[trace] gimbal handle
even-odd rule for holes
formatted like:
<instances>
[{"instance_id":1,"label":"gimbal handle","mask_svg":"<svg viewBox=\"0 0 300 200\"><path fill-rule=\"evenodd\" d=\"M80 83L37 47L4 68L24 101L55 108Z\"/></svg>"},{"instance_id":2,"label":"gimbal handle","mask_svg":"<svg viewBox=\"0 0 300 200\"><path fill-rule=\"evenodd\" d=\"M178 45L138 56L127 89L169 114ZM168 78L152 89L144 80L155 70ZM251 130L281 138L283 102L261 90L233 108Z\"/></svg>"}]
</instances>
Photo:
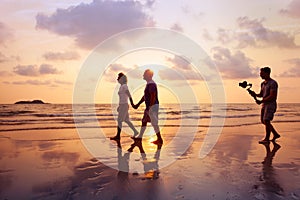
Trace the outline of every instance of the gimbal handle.
<instances>
[{"instance_id":1,"label":"gimbal handle","mask_svg":"<svg viewBox=\"0 0 300 200\"><path fill-rule=\"evenodd\" d=\"M253 91L249 88L247 90L249 94L253 97L255 101L257 101L257 97L256 96L252 96L251 93L255 92Z\"/></svg>"}]
</instances>

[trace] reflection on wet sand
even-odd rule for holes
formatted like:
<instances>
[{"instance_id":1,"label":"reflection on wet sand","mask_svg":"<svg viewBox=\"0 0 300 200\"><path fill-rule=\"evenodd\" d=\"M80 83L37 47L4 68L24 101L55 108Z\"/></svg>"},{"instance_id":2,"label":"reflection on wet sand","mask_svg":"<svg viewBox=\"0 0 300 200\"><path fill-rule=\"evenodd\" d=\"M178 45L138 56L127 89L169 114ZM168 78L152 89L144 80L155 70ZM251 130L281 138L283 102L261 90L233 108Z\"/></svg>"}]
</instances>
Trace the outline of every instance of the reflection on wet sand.
<instances>
[{"instance_id":1,"label":"reflection on wet sand","mask_svg":"<svg viewBox=\"0 0 300 200\"><path fill-rule=\"evenodd\" d=\"M156 151L153 157L154 158L147 158L147 153L146 155L145 151L143 147L143 144L141 140L136 140L127 151L130 152L132 152L135 147L138 147L139 150L143 161L142 161L144 169L145 177L147 179L158 179L159 177L159 167L158 162L160 157L160 153L162 146L162 144L157 145Z\"/></svg>"},{"instance_id":2,"label":"reflection on wet sand","mask_svg":"<svg viewBox=\"0 0 300 200\"><path fill-rule=\"evenodd\" d=\"M266 155L262 163L263 165L262 171L262 175L260 178L261 181L263 181L263 187L269 199L278 199L279 197L284 195L284 191L279 182L277 179L277 176L276 171L272 165L273 159L274 158L276 153L281 147L279 144L274 141L272 143L273 147L271 151L270 144L271 143L265 143L263 144L265 148L266 152Z\"/></svg>"}]
</instances>

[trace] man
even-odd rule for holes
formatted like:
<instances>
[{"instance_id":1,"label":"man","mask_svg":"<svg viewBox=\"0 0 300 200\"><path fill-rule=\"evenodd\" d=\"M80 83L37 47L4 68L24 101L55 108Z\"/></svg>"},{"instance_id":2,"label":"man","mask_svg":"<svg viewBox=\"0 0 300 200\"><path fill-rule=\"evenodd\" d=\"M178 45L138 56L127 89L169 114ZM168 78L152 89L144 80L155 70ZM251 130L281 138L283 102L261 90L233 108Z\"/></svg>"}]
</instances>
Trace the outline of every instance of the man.
<instances>
[{"instance_id":1,"label":"man","mask_svg":"<svg viewBox=\"0 0 300 200\"><path fill-rule=\"evenodd\" d=\"M260 143L269 143L270 134L271 132L273 133L273 137L272 141L274 141L278 138L280 137L280 136L271 123L272 119L273 121L274 113L276 112L277 104L276 100L277 100L278 85L277 82L270 77L271 69L268 67L264 67L260 69L260 77L265 80L261 83L261 90L259 94L256 94L256 93L252 91L250 92L251 96L256 97L262 97L262 100L257 100L256 103L258 104L262 104L261 113L261 122L265 125L265 129L266 133L265 138L262 140L258 142Z\"/></svg>"},{"instance_id":2,"label":"man","mask_svg":"<svg viewBox=\"0 0 300 200\"><path fill-rule=\"evenodd\" d=\"M147 123L147 122L151 122L151 124L153 127L157 136L157 140L152 142L158 145L163 144L163 142L158 124L158 115L159 107L158 94L157 87L156 83L152 80L153 76L153 72L149 69L148 69L144 71L143 78L147 83L147 84L144 91L144 95L138 103L137 105L132 104L132 107L136 109L140 106L141 103L145 102L146 106L142 120L142 123L140 133L137 137L132 138L136 140L134 141L141 141L141 140L146 129Z\"/></svg>"}]
</instances>

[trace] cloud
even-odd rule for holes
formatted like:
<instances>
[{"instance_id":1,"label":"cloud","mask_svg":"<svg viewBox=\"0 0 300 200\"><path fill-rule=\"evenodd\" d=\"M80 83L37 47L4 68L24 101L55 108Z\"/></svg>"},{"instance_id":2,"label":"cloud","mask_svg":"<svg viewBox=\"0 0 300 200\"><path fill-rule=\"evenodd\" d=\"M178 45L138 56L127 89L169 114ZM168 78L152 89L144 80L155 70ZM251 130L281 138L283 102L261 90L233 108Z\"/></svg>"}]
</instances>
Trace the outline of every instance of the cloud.
<instances>
[{"instance_id":1,"label":"cloud","mask_svg":"<svg viewBox=\"0 0 300 200\"><path fill-rule=\"evenodd\" d=\"M13 75L9 72L7 71L6 71L0 71L0 77L8 77Z\"/></svg>"},{"instance_id":2,"label":"cloud","mask_svg":"<svg viewBox=\"0 0 300 200\"><path fill-rule=\"evenodd\" d=\"M18 85L26 85L43 86L51 86L51 87L59 85L71 85L74 83L62 80L39 80L35 79L35 80L16 81L10 81L12 82L6 81L1 83L9 84Z\"/></svg>"},{"instance_id":3,"label":"cloud","mask_svg":"<svg viewBox=\"0 0 300 200\"><path fill-rule=\"evenodd\" d=\"M286 33L278 31L274 31L267 28L263 26L262 22L264 21L262 20L256 20L258 19L251 20L247 17L241 17L237 19L237 23L239 28L247 30L247 34L242 32L242 36L238 34L239 38L247 36L248 39L254 44L253 40L254 42L255 40L256 45L261 46L276 46L280 48L294 48L299 47L295 44L295 40L294 36L289 35Z\"/></svg>"},{"instance_id":4,"label":"cloud","mask_svg":"<svg viewBox=\"0 0 300 200\"><path fill-rule=\"evenodd\" d=\"M280 10L280 13L287 16L294 18L300 18L300 0L292 0L286 9L284 9Z\"/></svg>"},{"instance_id":5,"label":"cloud","mask_svg":"<svg viewBox=\"0 0 300 200\"><path fill-rule=\"evenodd\" d=\"M202 80L202 78L199 73L195 72L194 70L190 70L186 71L174 68L167 68L169 69L164 69L159 71L159 75L162 80L176 81L183 80L181 81L190 80Z\"/></svg>"},{"instance_id":6,"label":"cloud","mask_svg":"<svg viewBox=\"0 0 300 200\"><path fill-rule=\"evenodd\" d=\"M239 17L237 20L237 24L239 31L233 31L226 29L220 28L217 33L218 35L218 41L222 43L222 44L226 44L238 41L238 48L245 48L250 46L263 48L264 47L268 47L291 48L300 48L296 45L294 36L287 33L269 29L263 25L263 20L254 19L252 20L247 17Z\"/></svg>"},{"instance_id":7,"label":"cloud","mask_svg":"<svg viewBox=\"0 0 300 200\"><path fill-rule=\"evenodd\" d=\"M244 53L240 51L238 51L233 54L232 53L229 49L221 47L216 47L212 49L213 54L212 59L213 57L213 61L222 74L224 78L232 79L239 78L247 78L254 77L257 73L253 73L253 69L250 66L251 59L247 57L246 57Z\"/></svg>"},{"instance_id":8,"label":"cloud","mask_svg":"<svg viewBox=\"0 0 300 200\"><path fill-rule=\"evenodd\" d=\"M231 32L231 31L221 28L220 28L217 30L218 40L219 41L223 44L226 44L232 41L233 40L232 37L234 37L230 34Z\"/></svg>"},{"instance_id":9,"label":"cloud","mask_svg":"<svg viewBox=\"0 0 300 200\"><path fill-rule=\"evenodd\" d=\"M69 81L55 80L54 81L55 84L66 85L73 85L73 83Z\"/></svg>"},{"instance_id":10,"label":"cloud","mask_svg":"<svg viewBox=\"0 0 300 200\"><path fill-rule=\"evenodd\" d=\"M172 25L170 29L176 31L180 32L184 32L182 26L180 24L176 23Z\"/></svg>"},{"instance_id":11,"label":"cloud","mask_svg":"<svg viewBox=\"0 0 300 200\"><path fill-rule=\"evenodd\" d=\"M173 68L176 68L182 70L191 70L192 68L192 67L189 62L182 58L182 57L176 55L175 54L173 58L167 57L166 60L173 65Z\"/></svg>"},{"instance_id":12,"label":"cloud","mask_svg":"<svg viewBox=\"0 0 300 200\"><path fill-rule=\"evenodd\" d=\"M212 35L210 33L207 29L203 29L202 36L202 37L206 40L212 41L213 39Z\"/></svg>"},{"instance_id":13,"label":"cloud","mask_svg":"<svg viewBox=\"0 0 300 200\"><path fill-rule=\"evenodd\" d=\"M15 67L14 68L14 73L15 73L22 76L35 76L44 75L53 74L57 74L62 73L56 69L56 68L51 65L47 64L43 64L39 66L39 67L35 65L19 65Z\"/></svg>"},{"instance_id":14,"label":"cloud","mask_svg":"<svg viewBox=\"0 0 300 200\"><path fill-rule=\"evenodd\" d=\"M194 71L193 66L186 60L182 57L177 55L174 55L174 57L166 57L166 61L170 64L170 68L164 69L159 71L159 75L161 79L166 80L174 81L183 80L201 80L202 78L198 73Z\"/></svg>"},{"instance_id":15,"label":"cloud","mask_svg":"<svg viewBox=\"0 0 300 200\"><path fill-rule=\"evenodd\" d=\"M68 51L70 52L48 52L43 55L43 57L47 60L55 61L59 60L61 61L68 60L75 60L80 58L80 55L78 53L73 51Z\"/></svg>"},{"instance_id":16,"label":"cloud","mask_svg":"<svg viewBox=\"0 0 300 200\"><path fill-rule=\"evenodd\" d=\"M110 82L115 83L117 78L118 73L122 72L123 73L126 75L131 76L133 78L137 78L133 76L137 75L136 74L134 71L140 72L140 70L138 70L138 66L125 66L121 64L117 63L115 63L110 65L109 65L104 74L106 80ZM139 76L138 76L139 78L141 77Z\"/></svg>"},{"instance_id":17,"label":"cloud","mask_svg":"<svg viewBox=\"0 0 300 200\"><path fill-rule=\"evenodd\" d=\"M51 65L47 64L42 64L39 69L39 73L42 75L47 74L59 74L60 72L55 68Z\"/></svg>"},{"instance_id":18,"label":"cloud","mask_svg":"<svg viewBox=\"0 0 300 200\"><path fill-rule=\"evenodd\" d=\"M116 73L115 74L122 72L128 71L128 68L121 64L115 63L110 65L109 66L107 70L108 71L112 73Z\"/></svg>"},{"instance_id":19,"label":"cloud","mask_svg":"<svg viewBox=\"0 0 300 200\"><path fill-rule=\"evenodd\" d=\"M5 23L0 22L0 45L3 45L8 41L13 38L13 32L9 27L4 24Z\"/></svg>"},{"instance_id":20,"label":"cloud","mask_svg":"<svg viewBox=\"0 0 300 200\"><path fill-rule=\"evenodd\" d=\"M300 77L300 70L299 72L300 64L300 59L298 58L294 58L296 59L291 59L284 61L287 63L291 64L292 66L293 67L288 70L287 70L279 75L281 77Z\"/></svg>"},{"instance_id":21,"label":"cloud","mask_svg":"<svg viewBox=\"0 0 300 200\"><path fill-rule=\"evenodd\" d=\"M0 52L0 63L6 62L10 59L4 55L4 54Z\"/></svg>"},{"instance_id":22,"label":"cloud","mask_svg":"<svg viewBox=\"0 0 300 200\"><path fill-rule=\"evenodd\" d=\"M19 85L34 85L38 86L45 85L50 85L51 83L51 81L49 80L42 81L40 80L28 80L24 81L17 81L9 82L10 84Z\"/></svg>"},{"instance_id":23,"label":"cloud","mask_svg":"<svg viewBox=\"0 0 300 200\"><path fill-rule=\"evenodd\" d=\"M3 63L11 61L20 61L21 60L19 56L8 56L4 54L1 52L0 53L0 63Z\"/></svg>"},{"instance_id":24,"label":"cloud","mask_svg":"<svg viewBox=\"0 0 300 200\"><path fill-rule=\"evenodd\" d=\"M15 71L13 72L19 75L26 76L37 76L39 75L39 71L37 66L33 65L21 66L23 65L19 65L15 67L13 71Z\"/></svg>"},{"instance_id":25,"label":"cloud","mask_svg":"<svg viewBox=\"0 0 300 200\"><path fill-rule=\"evenodd\" d=\"M148 1L144 4L137 1L127 0L129 1L111 1L95 0L88 4L82 3L76 6L73 6L66 9L57 9L56 12L49 16L40 12L36 17L36 25L37 29L43 29L60 35L73 37L77 45L80 47L89 49L94 47L102 41L115 34L125 30L154 25L153 19L146 13L146 9L153 5L153 1Z\"/></svg>"}]
</instances>

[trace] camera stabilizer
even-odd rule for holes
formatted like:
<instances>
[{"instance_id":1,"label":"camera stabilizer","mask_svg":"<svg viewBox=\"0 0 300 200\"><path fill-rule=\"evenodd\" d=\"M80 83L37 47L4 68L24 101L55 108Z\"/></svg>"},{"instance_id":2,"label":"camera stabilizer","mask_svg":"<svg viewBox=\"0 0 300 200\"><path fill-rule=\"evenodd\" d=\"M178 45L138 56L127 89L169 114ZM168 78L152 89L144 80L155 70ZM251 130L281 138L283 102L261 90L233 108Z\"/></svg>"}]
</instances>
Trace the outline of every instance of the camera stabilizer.
<instances>
[{"instance_id":1,"label":"camera stabilizer","mask_svg":"<svg viewBox=\"0 0 300 200\"><path fill-rule=\"evenodd\" d=\"M252 95L256 93L255 92L251 90L252 84L251 83L247 83L247 81L242 81L244 82L240 82L239 85L239 86L243 88L247 88L248 93L255 99L256 102L257 100L256 96Z\"/></svg>"}]
</instances>

